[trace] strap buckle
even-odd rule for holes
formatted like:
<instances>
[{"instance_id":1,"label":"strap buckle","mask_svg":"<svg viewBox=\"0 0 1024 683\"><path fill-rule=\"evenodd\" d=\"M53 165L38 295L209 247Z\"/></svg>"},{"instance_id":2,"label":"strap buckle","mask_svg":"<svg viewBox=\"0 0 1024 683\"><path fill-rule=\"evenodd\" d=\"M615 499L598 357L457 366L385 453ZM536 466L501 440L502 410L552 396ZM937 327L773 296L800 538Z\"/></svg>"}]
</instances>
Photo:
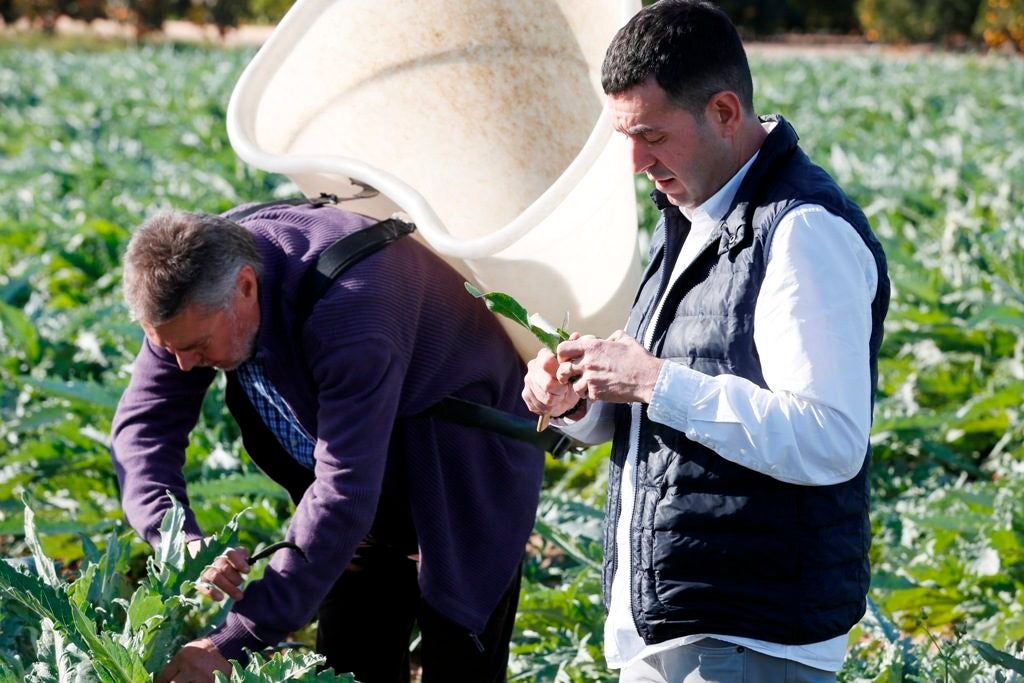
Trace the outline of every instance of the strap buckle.
<instances>
[{"instance_id":1,"label":"strap buckle","mask_svg":"<svg viewBox=\"0 0 1024 683\"><path fill-rule=\"evenodd\" d=\"M581 453L586 446L574 440L566 434L548 427L554 432L560 434L560 438L551 446L549 452L553 458L559 459L568 452Z\"/></svg>"}]
</instances>

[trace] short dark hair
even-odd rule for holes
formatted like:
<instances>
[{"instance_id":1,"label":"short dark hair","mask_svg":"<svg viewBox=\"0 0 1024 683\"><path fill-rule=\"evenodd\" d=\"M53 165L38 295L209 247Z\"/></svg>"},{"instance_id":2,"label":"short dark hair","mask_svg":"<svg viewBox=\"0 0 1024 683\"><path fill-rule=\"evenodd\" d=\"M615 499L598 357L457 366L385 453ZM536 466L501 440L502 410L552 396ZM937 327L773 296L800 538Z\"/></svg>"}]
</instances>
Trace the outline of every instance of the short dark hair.
<instances>
[{"instance_id":1,"label":"short dark hair","mask_svg":"<svg viewBox=\"0 0 1024 683\"><path fill-rule=\"evenodd\" d=\"M618 94L639 86L652 76L674 104L696 115L701 114L712 96L726 90L735 92L745 110L753 114L753 86L747 57L737 30L727 15L712 3L700 0L661 0L639 11L614 37L607 51L602 67L602 85L606 94Z\"/></svg>"},{"instance_id":2,"label":"short dark hair","mask_svg":"<svg viewBox=\"0 0 1024 683\"><path fill-rule=\"evenodd\" d=\"M156 326L165 324L195 302L208 312L227 308L233 299L237 276L243 266L250 265L258 276L262 271L262 261L255 240L249 231L228 219L212 214L174 211L151 217L135 231L126 250L123 278L125 299L133 319Z\"/></svg>"}]
</instances>

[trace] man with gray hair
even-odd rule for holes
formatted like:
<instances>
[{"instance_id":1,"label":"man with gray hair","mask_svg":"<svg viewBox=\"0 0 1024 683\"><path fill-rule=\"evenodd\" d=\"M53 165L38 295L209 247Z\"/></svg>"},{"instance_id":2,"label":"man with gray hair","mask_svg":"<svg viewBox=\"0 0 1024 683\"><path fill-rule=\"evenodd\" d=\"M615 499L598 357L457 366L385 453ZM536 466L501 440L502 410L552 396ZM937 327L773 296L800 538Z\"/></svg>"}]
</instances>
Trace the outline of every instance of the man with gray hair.
<instances>
[{"instance_id":1,"label":"man with gray hair","mask_svg":"<svg viewBox=\"0 0 1024 683\"><path fill-rule=\"evenodd\" d=\"M317 648L337 671L352 671L361 682L409 680L409 639L415 623L420 627L424 674L438 680L503 681L518 596L522 550L532 528L543 468L542 452L524 442L423 414L449 395L521 414L522 361L492 315L464 292L462 277L415 239L400 239L358 261L327 285L316 301L305 301L302 284L328 246L374 225L374 220L329 206L278 204L224 216L177 212L153 217L137 230L128 246L124 267L125 299L146 334L113 423L112 452L127 520L148 542L156 544L169 490L186 508L185 531L193 543L203 535L188 504L183 468L187 443L207 390L219 370L227 375L226 401L253 462L288 491L296 506L285 537L304 551L277 553L262 578L240 589L248 565L246 549L231 549L203 574L211 597L236 600L224 624L204 638L187 645L169 663L157 681L206 681L245 651L274 645L319 614Z\"/></svg>"}]
</instances>

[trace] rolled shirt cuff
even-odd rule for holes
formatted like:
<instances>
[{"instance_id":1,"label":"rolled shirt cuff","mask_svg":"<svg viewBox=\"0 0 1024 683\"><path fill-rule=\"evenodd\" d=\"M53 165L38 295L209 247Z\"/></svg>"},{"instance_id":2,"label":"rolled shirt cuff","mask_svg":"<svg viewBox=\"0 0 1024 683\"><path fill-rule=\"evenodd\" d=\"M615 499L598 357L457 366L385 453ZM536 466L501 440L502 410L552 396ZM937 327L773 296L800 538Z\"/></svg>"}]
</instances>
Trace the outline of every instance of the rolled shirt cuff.
<instances>
[{"instance_id":1,"label":"rolled shirt cuff","mask_svg":"<svg viewBox=\"0 0 1024 683\"><path fill-rule=\"evenodd\" d=\"M578 419L574 419L570 417L551 416L550 423L555 426L568 432L574 429L585 429L595 420L594 413L591 409L589 400L587 403L588 412ZM582 406L577 405L575 412Z\"/></svg>"},{"instance_id":2,"label":"rolled shirt cuff","mask_svg":"<svg viewBox=\"0 0 1024 683\"><path fill-rule=\"evenodd\" d=\"M552 419L552 424L571 438L582 443L592 445L611 440L614 429L614 422L610 419L611 415L607 404L601 401L587 401L587 413L581 418L577 420L567 419Z\"/></svg>"},{"instance_id":3,"label":"rolled shirt cuff","mask_svg":"<svg viewBox=\"0 0 1024 683\"><path fill-rule=\"evenodd\" d=\"M679 363L667 361L662 364L647 413L649 419L685 432L688 428L688 413L701 385L709 379L707 376Z\"/></svg>"}]
</instances>

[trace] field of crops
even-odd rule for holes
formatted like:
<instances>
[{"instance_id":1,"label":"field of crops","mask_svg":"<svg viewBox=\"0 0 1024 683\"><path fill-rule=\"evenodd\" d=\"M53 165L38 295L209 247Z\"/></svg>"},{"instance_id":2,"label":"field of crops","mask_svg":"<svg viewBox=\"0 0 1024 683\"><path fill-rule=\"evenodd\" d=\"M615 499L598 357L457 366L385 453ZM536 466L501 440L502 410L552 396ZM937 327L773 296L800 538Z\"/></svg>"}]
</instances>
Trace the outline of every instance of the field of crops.
<instances>
[{"instance_id":1,"label":"field of crops","mask_svg":"<svg viewBox=\"0 0 1024 683\"><path fill-rule=\"evenodd\" d=\"M216 621L221 611L193 599L191 565L182 552L172 517L159 560L121 524L107 440L112 413L142 336L119 301L120 255L132 227L153 211L173 206L218 211L244 201L291 195L286 179L253 171L236 160L223 130L227 96L251 53L176 47L75 50L0 46L0 510L0 557L29 557L15 564L38 571L30 577L0 562L0 681L144 681L170 648ZM873 580L869 613L851 636L852 648L840 680L917 681L1011 680L1024 671L1019 655L1024 636L1024 279L1024 60L922 55L911 59L865 57L754 60L758 110L783 112L803 136L803 144L865 208L887 250L894 290L881 363L881 394L875 416ZM550 464L524 584L510 670L515 681L614 681L602 662L598 563L606 447ZM204 530L226 529L251 548L281 539L289 512L288 498L254 470L242 452L236 428L221 412L221 388L214 388L189 448L186 476ZM294 651L258 672L236 672L236 680L315 679L310 662Z\"/></svg>"}]
</instances>

